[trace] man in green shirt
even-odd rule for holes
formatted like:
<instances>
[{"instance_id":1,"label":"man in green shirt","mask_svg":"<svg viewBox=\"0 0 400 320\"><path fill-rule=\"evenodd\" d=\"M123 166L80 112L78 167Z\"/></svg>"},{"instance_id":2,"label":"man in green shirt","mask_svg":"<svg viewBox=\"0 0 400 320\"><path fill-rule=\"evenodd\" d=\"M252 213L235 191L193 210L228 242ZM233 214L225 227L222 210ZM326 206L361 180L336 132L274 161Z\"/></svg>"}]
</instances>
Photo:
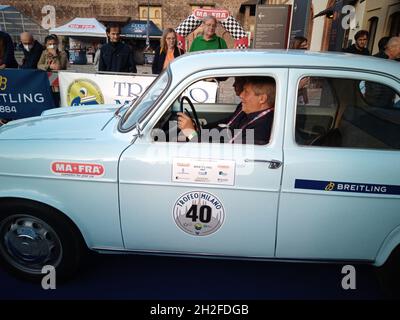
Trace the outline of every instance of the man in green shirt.
<instances>
[{"instance_id":1,"label":"man in green shirt","mask_svg":"<svg viewBox=\"0 0 400 320\"><path fill-rule=\"evenodd\" d=\"M227 49L227 45L225 40L215 34L216 29L217 25L217 19L213 16L206 16L203 21L203 30L204 30L203 34L195 38L190 48L189 52L205 50L223 49Z\"/></svg>"}]
</instances>

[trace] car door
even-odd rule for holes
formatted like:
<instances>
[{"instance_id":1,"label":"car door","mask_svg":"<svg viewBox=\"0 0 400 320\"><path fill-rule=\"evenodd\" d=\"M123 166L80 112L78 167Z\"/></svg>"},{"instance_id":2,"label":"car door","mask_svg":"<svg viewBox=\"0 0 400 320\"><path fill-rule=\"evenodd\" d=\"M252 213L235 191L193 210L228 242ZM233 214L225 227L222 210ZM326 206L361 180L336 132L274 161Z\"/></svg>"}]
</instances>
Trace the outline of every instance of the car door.
<instances>
[{"instance_id":1,"label":"car door","mask_svg":"<svg viewBox=\"0 0 400 320\"><path fill-rule=\"evenodd\" d=\"M286 120L284 151L285 165L282 184L282 193L280 198L276 255L280 258L309 259L329 259L374 260L378 251L388 236L400 223L399 209L400 205L399 189L400 173L400 109L396 107L395 92L399 93L400 85L395 79L383 75L342 70L306 70L297 69L290 70L289 83L288 114ZM372 83L379 87L380 94L386 90L390 92L390 105L375 105L368 99L366 89ZM304 91L300 85L309 82L307 100L315 103L305 104L300 93Z\"/></svg>"},{"instance_id":2,"label":"car door","mask_svg":"<svg viewBox=\"0 0 400 320\"><path fill-rule=\"evenodd\" d=\"M237 70L217 70L205 71L187 78L171 89L165 96L143 130L143 135L121 155L119 170L119 180L121 223L126 250L174 253L234 256L274 257L275 245L277 208L281 182L282 166L272 164L268 161L276 160L275 164L279 164L283 161L282 146L283 120L285 111L287 69L266 69L258 68L240 71L245 74L265 75L272 76L277 84L276 105L271 140L268 145L250 145L238 144L167 142L154 141L152 131L157 122L178 97L195 81L217 76L237 76Z\"/></svg>"}]
</instances>

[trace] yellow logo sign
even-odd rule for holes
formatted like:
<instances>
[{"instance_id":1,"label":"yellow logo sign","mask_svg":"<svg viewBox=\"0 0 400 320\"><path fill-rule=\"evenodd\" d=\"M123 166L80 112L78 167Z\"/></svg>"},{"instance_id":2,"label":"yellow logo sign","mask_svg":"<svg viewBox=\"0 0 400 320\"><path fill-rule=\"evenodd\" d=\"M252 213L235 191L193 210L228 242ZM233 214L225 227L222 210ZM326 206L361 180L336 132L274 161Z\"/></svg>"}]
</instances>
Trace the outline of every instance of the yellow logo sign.
<instances>
[{"instance_id":1,"label":"yellow logo sign","mask_svg":"<svg viewBox=\"0 0 400 320\"><path fill-rule=\"evenodd\" d=\"M2 76L0 76L0 90L3 91L7 88L7 83L8 79L6 77Z\"/></svg>"},{"instance_id":2,"label":"yellow logo sign","mask_svg":"<svg viewBox=\"0 0 400 320\"><path fill-rule=\"evenodd\" d=\"M86 79L78 79L73 82L69 85L67 92L67 104L70 106L89 105L104 104L104 98L102 93L100 89L96 83L90 80Z\"/></svg>"},{"instance_id":3,"label":"yellow logo sign","mask_svg":"<svg viewBox=\"0 0 400 320\"><path fill-rule=\"evenodd\" d=\"M332 191L335 187L335 183L331 182L325 187L325 191Z\"/></svg>"}]
</instances>

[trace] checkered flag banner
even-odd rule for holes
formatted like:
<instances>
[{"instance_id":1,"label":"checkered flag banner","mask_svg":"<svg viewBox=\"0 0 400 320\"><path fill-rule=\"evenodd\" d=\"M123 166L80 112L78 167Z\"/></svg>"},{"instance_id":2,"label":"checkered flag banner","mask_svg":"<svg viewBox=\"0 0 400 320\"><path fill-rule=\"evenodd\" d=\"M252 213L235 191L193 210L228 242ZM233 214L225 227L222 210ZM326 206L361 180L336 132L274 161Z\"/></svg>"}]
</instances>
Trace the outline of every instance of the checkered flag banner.
<instances>
[{"instance_id":1,"label":"checkered flag banner","mask_svg":"<svg viewBox=\"0 0 400 320\"><path fill-rule=\"evenodd\" d=\"M220 21L220 22L223 26L232 36L235 40L238 40L247 36L246 32L236 19L231 16L230 16L225 20Z\"/></svg>"},{"instance_id":2,"label":"checkered flag banner","mask_svg":"<svg viewBox=\"0 0 400 320\"><path fill-rule=\"evenodd\" d=\"M177 33L182 36L185 37L188 35L198 27L202 24L202 21L198 19L192 14L187 18L175 29L176 33Z\"/></svg>"},{"instance_id":3,"label":"checkered flag banner","mask_svg":"<svg viewBox=\"0 0 400 320\"><path fill-rule=\"evenodd\" d=\"M243 28L240 24L236 19L229 15L227 19L219 20L222 25L232 36L235 40L234 47L238 49L246 49L248 46L248 40L247 35ZM175 30L178 36L178 47L185 49L185 38L202 24L202 20L198 18L195 14L192 14L183 21Z\"/></svg>"}]
</instances>

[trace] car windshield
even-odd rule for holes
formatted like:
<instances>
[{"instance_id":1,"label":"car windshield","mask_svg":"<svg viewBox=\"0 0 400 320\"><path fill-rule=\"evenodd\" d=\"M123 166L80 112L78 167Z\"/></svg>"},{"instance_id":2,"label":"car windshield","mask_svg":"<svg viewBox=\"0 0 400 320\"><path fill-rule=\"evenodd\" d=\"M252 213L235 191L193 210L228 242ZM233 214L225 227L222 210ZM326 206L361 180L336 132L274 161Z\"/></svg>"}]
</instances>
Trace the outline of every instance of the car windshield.
<instances>
[{"instance_id":1,"label":"car windshield","mask_svg":"<svg viewBox=\"0 0 400 320\"><path fill-rule=\"evenodd\" d=\"M125 115L122 120L121 125L121 130L126 131L132 129L133 127L141 118L154 104L166 89L169 82L169 72L163 72L151 85L146 91L131 108Z\"/></svg>"}]
</instances>

